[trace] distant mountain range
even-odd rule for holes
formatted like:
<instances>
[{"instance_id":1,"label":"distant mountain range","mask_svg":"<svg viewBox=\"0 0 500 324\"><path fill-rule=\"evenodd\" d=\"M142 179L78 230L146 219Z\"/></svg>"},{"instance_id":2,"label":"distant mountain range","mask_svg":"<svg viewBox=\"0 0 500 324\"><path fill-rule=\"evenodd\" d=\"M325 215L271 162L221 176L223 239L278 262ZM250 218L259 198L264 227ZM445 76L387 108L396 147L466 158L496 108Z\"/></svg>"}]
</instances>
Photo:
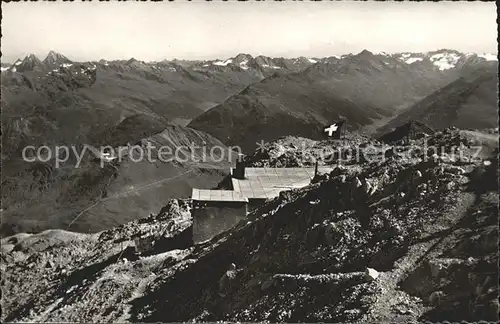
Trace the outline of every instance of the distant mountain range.
<instances>
[{"instance_id":1,"label":"distant mountain range","mask_svg":"<svg viewBox=\"0 0 500 324\"><path fill-rule=\"evenodd\" d=\"M196 117L188 126L210 133L229 145L238 145L251 152L259 140L270 141L285 135L294 135L317 139L321 139L321 131L327 123L340 118L347 118L349 131L359 130L378 122L390 119L464 75L471 73L477 69L496 70L497 63L489 56L484 57L444 50L419 55L422 60L409 60L417 58L406 53L393 55L372 53L365 50L358 54L320 60L316 63L298 72L272 76L250 85L240 93L229 98L223 103ZM487 102L490 107L496 107L496 101L489 96ZM497 89L492 87L487 89L495 97Z\"/></svg>"},{"instance_id":2,"label":"distant mountain range","mask_svg":"<svg viewBox=\"0 0 500 324\"><path fill-rule=\"evenodd\" d=\"M50 228L71 228L78 231L97 231L127 220L138 218L161 207L166 199L188 196L192 187L208 187L218 184L229 164L223 162L153 163L146 161L136 163L127 159L121 163L109 163L102 169L97 158L89 153L81 168L75 168L75 161L70 159L62 168L54 168L54 155L47 162L29 163L22 160L22 149L28 145L53 147L63 145L81 148L85 145L97 147L110 145L116 147L151 142L158 147L169 146L173 152L178 148L186 149L191 144L223 147L222 143L208 134L179 126L205 110L262 78L240 71L212 71L208 73L194 72L174 63L163 62L152 65L133 59L121 62L70 62L61 55L52 52L43 62L31 55L2 72L2 209L1 235L22 231L35 232ZM97 202L89 211L84 210Z\"/></svg>"},{"instance_id":3,"label":"distant mountain range","mask_svg":"<svg viewBox=\"0 0 500 324\"><path fill-rule=\"evenodd\" d=\"M2 159L2 223L0 227L0 237L19 232L37 232L54 228L61 228L81 232L95 232L118 224L137 219L159 210L170 198L189 197L192 187L209 188L216 186L224 177L235 158L229 157L230 151L225 149L224 144L205 133L176 125L165 125L155 128L143 128L150 123L140 116L126 119L117 126L109 130L108 143L118 151L118 145L134 138L130 131L139 128L144 129L143 138L140 142L129 142L133 145L148 145L152 147L150 156L158 162L152 163L146 157L141 159L132 151L124 150L121 158L108 161L101 161L99 147L83 149L83 145L76 145L79 154L84 153L81 164L76 168L76 160L73 155L58 168L54 167L55 155L50 156L46 162L26 162L19 158ZM203 146L208 152L216 145L218 154L224 154L216 164L209 159L203 160ZM174 152L183 157L193 157L181 162L174 159ZM188 149L195 144L199 149L192 152ZM161 147L163 156L158 156Z\"/></svg>"},{"instance_id":4,"label":"distant mountain range","mask_svg":"<svg viewBox=\"0 0 500 324\"><path fill-rule=\"evenodd\" d=\"M378 130L378 134L382 134L413 120L422 122L431 127L437 129L441 129L452 126L464 129L482 129L498 127L498 114L497 97L498 81L496 69L490 68L482 68L466 74L442 88L428 96L397 116Z\"/></svg>"},{"instance_id":5,"label":"distant mountain range","mask_svg":"<svg viewBox=\"0 0 500 324\"><path fill-rule=\"evenodd\" d=\"M299 71L317 63L331 63L346 58L359 56L359 54L347 54L339 56L333 56L322 58L309 58L305 57L291 58L274 58L260 55L255 57L248 54L241 53L233 57L225 59L207 60L180 60L176 59L157 62L147 62L139 61L134 58L128 60L116 60L108 61L103 59L98 62L106 66L120 64L138 62L135 66L139 68L155 67L159 68L169 66L175 69L175 65L200 71L213 70L240 69L245 71L260 72L264 75L281 71ZM455 50L441 49L436 51L426 52L405 52L389 54L383 52L374 54L388 59L393 58L410 65L417 63L430 63L441 71L451 69L473 63L497 60L497 55L490 53L462 53ZM50 51L43 62L33 54L27 55L23 60L19 59L13 64L2 62L2 72L8 71L21 72L33 71L35 69L48 69L55 68L63 64L73 63L67 57L54 51Z\"/></svg>"},{"instance_id":6,"label":"distant mountain range","mask_svg":"<svg viewBox=\"0 0 500 324\"><path fill-rule=\"evenodd\" d=\"M497 61L497 56L490 53L462 53L456 50L443 49L424 53L415 53L405 52L392 55L395 57L403 61L408 64L412 64L418 62L430 62L440 70L446 70L464 66L470 64L478 63L486 61Z\"/></svg>"},{"instance_id":7,"label":"distant mountain range","mask_svg":"<svg viewBox=\"0 0 500 324\"><path fill-rule=\"evenodd\" d=\"M64 55L51 51L43 61L31 54L11 65L2 63L2 126L15 140L4 148L3 155L16 151L16 145L21 139L38 138L51 143L79 142L97 145L105 144L108 131L129 117L139 115L148 116L142 122L140 129L129 129L128 138L133 141L140 140L144 134L143 129L159 130L163 125L172 124L185 125L208 133L228 144L241 146L252 151L257 140L271 140L283 135L295 135L316 138L325 124L339 118L348 118L349 131L363 129L376 124L384 126L387 121L414 106L440 89L478 69L495 72L497 68L496 56L489 54L460 53L454 50L443 49L425 53L373 53L366 50L359 53L321 58L275 58L242 54L226 59L195 61L178 60L155 62L144 62L137 59L87 62L73 62ZM480 99L488 107L496 107L496 89L491 82ZM489 113L480 118L493 120ZM468 120L478 117L473 112ZM485 122L472 125L490 125Z\"/></svg>"},{"instance_id":8,"label":"distant mountain range","mask_svg":"<svg viewBox=\"0 0 500 324\"><path fill-rule=\"evenodd\" d=\"M79 226L71 231L54 229L35 234L21 233L0 240L3 297L0 318L5 323L63 323L86 322L113 323L205 322L288 323L434 323L443 322L498 323L498 245L498 135L448 129L418 140L415 144L422 146L431 141L440 147L449 148L459 143L479 142L493 151L481 153L483 160L458 165L442 152L435 163L421 162L422 152L388 145L383 149L394 153L382 161L361 164L355 156L338 167L336 158L329 159L333 172L317 174L305 188L283 189L279 196L266 202L233 227L204 242L193 245L192 238L198 223L193 212L198 206L189 199L168 200L164 190L183 184L166 182L141 197L131 192L116 201L108 199L78 218ZM304 148L304 139L291 137L270 144L263 150L245 161L255 166L278 165L295 168L306 152L312 156L341 147L352 152L372 144L371 139L350 134L343 142L309 140ZM163 177L161 170L150 164L136 168L128 163L119 168L117 184L129 191L128 175L135 180ZM85 223L91 225L106 222L107 230L92 234L73 232ZM135 221L125 222L123 212L143 214ZM147 206L164 204L148 217ZM471 158L477 150L464 150L463 158ZM220 215L207 210L207 217ZM63 201L72 195L63 191ZM268 181L277 182L279 177L270 177ZM215 220L204 225L219 225Z\"/></svg>"}]
</instances>

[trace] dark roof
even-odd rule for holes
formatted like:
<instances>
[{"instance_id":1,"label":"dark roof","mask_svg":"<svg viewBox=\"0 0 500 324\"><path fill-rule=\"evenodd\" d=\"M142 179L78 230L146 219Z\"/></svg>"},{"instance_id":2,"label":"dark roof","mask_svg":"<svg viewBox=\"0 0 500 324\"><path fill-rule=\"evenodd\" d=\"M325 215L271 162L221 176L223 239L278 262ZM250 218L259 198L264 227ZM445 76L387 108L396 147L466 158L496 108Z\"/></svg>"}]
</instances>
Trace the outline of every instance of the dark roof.
<instances>
[{"instance_id":1,"label":"dark roof","mask_svg":"<svg viewBox=\"0 0 500 324\"><path fill-rule=\"evenodd\" d=\"M295 188L301 188L310 184L311 180L314 176L314 168L262 168L245 168L245 179L240 179L232 178L233 191L240 192L242 196L251 199L271 199L277 197L280 191ZM326 167L319 167L318 172L323 173L332 171L332 168Z\"/></svg>"},{"instance_id":2,"label":"dark roof","mask_svg":"<svg viewBox=\"0 0 500 324\"><path fill-rule=\"evenodd\" d=\"M245 179L241 179L231 178L233 190L222 190L192 189L192 199L198 201L243 202L248 202L248 199L271 199L277 197L281 191L297 188L301 188L310 184L311 180L314 176L314 168L265 168L245 168ZM334 168L326 167L318 167L318 172L323 173L330 173Z\"/></svg>"}]
</instances>

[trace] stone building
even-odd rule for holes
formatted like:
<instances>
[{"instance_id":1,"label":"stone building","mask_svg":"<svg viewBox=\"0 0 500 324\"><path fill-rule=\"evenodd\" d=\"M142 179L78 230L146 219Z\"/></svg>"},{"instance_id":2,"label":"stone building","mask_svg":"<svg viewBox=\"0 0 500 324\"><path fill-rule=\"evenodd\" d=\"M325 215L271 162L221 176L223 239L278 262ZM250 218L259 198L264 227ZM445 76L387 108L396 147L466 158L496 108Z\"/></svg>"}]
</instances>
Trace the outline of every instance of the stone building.
<instances>
[{"instance_id":1,"label":"stone building","mask_svg":"<svg viewBox=\"0 0 500 324\"><path fill-rule=\"evenodd\" d=\"M322 167L314 168L245 168L242 162L237 162L236 168L231 170L231 184L224 190L212 190L192 189L193 208L192 212L193 222L193 242L198 243L208 240L220 233L229 229L245 218L247 214L260 206L268 200L278 197L281 191L304 187L310 184L316 172L330 172L333 168Z\"/></svg>"}]
</instances>

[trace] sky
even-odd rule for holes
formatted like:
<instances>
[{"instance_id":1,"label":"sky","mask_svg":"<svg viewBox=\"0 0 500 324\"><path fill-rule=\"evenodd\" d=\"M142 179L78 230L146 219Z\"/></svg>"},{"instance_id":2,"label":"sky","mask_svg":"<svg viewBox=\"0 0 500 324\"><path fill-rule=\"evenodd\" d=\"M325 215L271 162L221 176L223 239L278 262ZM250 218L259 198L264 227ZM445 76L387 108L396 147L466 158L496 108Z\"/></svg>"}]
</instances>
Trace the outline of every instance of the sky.
<instances>
[{"instance_id":1,"label":"sky","mask_svg":"<svg viewBox=\"0 0 500 324\"><path fill-rule=\"evenodd\" d=\"M364 48L374 52L421 52L447 48L466 52L497 53L496 3L478 2L329 2L292 1L282 2L267 1L257 2L228 2L182 1L157 3L145 2L38 2L2 3L2 62L12 62L33 52L42 60L51 49L61 53L73 60L126 59L134 58L146 61L157 61L165 59L222 59L234 56L239 53L277 57L321 57L361 52Z\"/></svg>"}]
</instances>

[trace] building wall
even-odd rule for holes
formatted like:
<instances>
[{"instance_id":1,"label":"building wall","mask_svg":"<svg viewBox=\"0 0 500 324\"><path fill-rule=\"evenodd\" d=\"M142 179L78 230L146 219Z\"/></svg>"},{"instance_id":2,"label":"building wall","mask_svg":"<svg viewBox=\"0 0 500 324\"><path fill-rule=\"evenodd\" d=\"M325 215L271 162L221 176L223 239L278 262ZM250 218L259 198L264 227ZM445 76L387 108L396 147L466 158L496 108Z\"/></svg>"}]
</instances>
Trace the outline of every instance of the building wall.
<instances>
[{"instance_id":1,"label":"building wall","mask_svg":"<svg viewBox=\"0 0 500 324\"><path fill-rule=\"evenodd\" d=\"M266 201L266 199L262 199L252 198L253 199L249 199L248 208L248 212L251 212L256 209L263 205Z\"/></svg>"},{"instance_id":2,"label":"building wall","mask_svg":"<svg viewBox=\"0 0 500 324\"><path fill-rule=\"evenodd\" d=\"M217 235L233 227L240 221L246 218L247 212L247 202L206 202L194 201L192 213L193 221L193 239L194 243L197 243L208 240Z\"/></svg>"}]
</instances>

